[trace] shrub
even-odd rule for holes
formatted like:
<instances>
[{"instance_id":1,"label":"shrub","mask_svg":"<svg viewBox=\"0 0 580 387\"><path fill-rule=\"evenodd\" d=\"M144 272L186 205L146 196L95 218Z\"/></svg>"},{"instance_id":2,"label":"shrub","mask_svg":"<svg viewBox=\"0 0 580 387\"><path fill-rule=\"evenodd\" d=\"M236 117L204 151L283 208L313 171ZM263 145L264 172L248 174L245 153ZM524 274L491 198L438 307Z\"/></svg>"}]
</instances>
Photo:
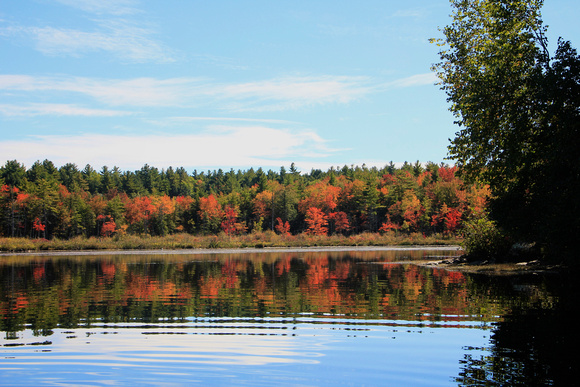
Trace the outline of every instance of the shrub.
<instances>
[{"instance_id":1,"label":"shrub","mask_svg":"<svg viewBox=\"0 0 580 387\"><path fill-rule=\"evenodd\" d=\"M474 259L501 259L507 256L510 246L508 239L504 237L494 222L485 217L467 221L464 225L463 237L464 235L463 246L468 257Z\"/></svg>"}]
</instances>

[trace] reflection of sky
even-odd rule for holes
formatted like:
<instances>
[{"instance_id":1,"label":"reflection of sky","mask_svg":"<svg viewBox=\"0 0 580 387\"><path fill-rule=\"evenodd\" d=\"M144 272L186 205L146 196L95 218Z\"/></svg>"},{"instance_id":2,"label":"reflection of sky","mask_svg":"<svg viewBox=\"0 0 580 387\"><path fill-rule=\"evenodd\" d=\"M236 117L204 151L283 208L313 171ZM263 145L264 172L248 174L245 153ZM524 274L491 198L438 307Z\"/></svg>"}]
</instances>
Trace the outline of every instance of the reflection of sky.
<instances>
[{"instance_id":1,"label":"reflection of sky","mask_svg":"<svg viewBox=\"0 0 580 387\"><path fill-rule=\"evenodd\" d=\"M78 383L87 382L102 384L153 384L176 385L198 381L204 384L266 384L341 385L349 384L386 385L447 385L460 369L459 363L470 350L476 358L483 354L482 348L489 345L487 330L476 324L470 327L443 328L438 325L425 326L418 324L399 325L391 321L383 321L389 325L343 322L318 320L254 322L211 321L200 324L195 323L150 325L134 324L114 324L74 330L56 329L50 337L34 337L30 330L19 332L16 340L0 340L2 344L24 344L23 346L1 347L0 372L2 383L23 385L49 382L58 385L74 381ZM50 345L29 345L49 340Z\"/></svg>"}]
</instances>

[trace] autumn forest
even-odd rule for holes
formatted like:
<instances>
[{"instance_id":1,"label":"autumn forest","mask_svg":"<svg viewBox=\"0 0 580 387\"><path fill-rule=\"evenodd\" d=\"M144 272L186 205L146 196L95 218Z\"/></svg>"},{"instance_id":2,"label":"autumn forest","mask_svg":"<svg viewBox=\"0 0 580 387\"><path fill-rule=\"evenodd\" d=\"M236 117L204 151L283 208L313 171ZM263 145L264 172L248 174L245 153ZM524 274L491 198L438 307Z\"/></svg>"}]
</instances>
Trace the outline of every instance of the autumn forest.
<instances>
[{"instance_id":1,"label":"autumn forest","mask_svg":"<svg viewBox=\"0 0 580 387\"><path fill-rule=\"evenodd\" d=\"M283 235L354 235L366 232L377 233L414 234L447 236L461 234L463 222L483 216L489 194L488 186L467 185L457 176L455 167L442 164L406 163L400 167L390 164L381 169L354 166L301 173L292 164L287 171L283 166L279 172L264 170L188 172L183 168L160 169L147 165L134 172L105 167L98 171L87 165L83 170L70 163L57 168L50 160L36 162L29 169L17 161L8 161L0 170L0 236L39 239L69 239L75 237L108 237L128 235L155 236L183 233L198 235L238 235L268 231Z\"/></svg>"}]
</instances>

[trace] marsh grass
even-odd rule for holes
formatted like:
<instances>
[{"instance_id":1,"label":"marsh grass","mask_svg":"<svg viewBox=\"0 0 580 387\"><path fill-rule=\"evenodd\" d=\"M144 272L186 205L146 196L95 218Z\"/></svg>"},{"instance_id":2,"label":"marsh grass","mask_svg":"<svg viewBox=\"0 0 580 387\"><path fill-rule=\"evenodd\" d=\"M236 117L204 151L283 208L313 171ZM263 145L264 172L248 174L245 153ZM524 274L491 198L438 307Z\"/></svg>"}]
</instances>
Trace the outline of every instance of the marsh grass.
<instances>
[{"instance_id":1,"label":"marsh grass","mask_svg":"<svg viewBox=\"0 0 580 387\"><path fill-rule=\"evenodd\" d=\"M108 238L92 238L77 237L65 240L55 239L0 238L0 251L9 252L41 251L124 250L150 250L163 249L167 250L184 249L246 248L289 247L338 246L380 246L431 245L458 245L462 241L457 237L444 236L439 234L427 236L418 233L405 235L392 233L365 233L348 236L337 235L327 236L319 236L304 234L286 236L269 231L234 236L223 233L216 235L192 235L184 233L165 236L137 236L133 235L115 236Z\"/></svg>"}]
</instances>

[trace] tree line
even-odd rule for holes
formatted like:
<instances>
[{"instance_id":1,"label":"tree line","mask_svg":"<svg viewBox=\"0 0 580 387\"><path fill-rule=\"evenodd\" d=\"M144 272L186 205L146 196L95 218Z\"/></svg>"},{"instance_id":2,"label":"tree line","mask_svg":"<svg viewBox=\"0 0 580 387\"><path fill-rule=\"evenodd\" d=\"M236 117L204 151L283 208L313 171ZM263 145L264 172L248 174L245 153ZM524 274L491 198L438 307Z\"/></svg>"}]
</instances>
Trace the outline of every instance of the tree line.
<instances>
[{"instance_id":1,"label":"tree line","mask_svg":"<svg viewBox=\"0 0 580 387\"><path fill-rule=\"evenodd\" d=\"M304 233L315 235L343 234L347 235L368 232L423 233L457 234L467 220L485 216L489 190L487 186L476 184L466 185L456 174L456 167L442 164L405 163L400 168L391 163L383 168L346 166L325 171L315 169L308 173L300 173L293 164L287 170L282 166L279 171L257 169L197 172L188 173L183 167L162 169L146 165L133 172L104 166L99 172L88 165L81 169L71 162L58 168L49 160L37 161L29 168L13 159L0 168L0 235L7 237L62 238L123 235L165 235L178 233L207 234L225 233L231 235L270 230L285 235Z\"/></svg>"}]
</instances>

